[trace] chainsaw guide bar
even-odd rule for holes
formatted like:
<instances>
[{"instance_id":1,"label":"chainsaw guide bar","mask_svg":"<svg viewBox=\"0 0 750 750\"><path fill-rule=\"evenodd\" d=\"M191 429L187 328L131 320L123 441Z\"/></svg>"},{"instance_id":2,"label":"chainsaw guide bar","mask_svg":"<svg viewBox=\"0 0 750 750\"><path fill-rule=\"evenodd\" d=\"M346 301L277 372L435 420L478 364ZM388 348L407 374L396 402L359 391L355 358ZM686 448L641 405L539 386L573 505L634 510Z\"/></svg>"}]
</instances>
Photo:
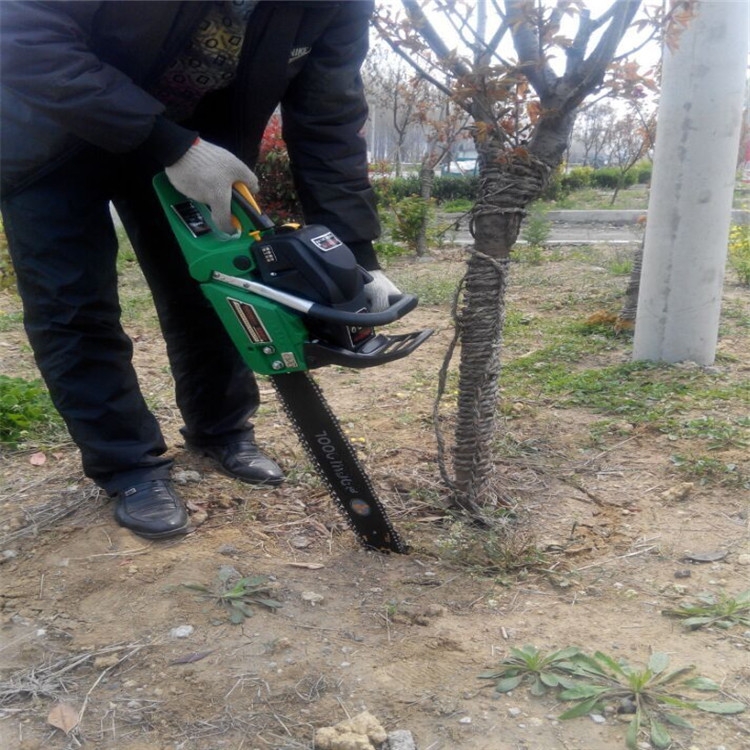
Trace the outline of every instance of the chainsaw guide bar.
<instances>
[{"instance_id":1,"label":"chainsaw guide bar","mask_svg":"<svg viewBox=\"0 0 750 750\"><path fill-rule=\"evenodd\" d=\"M408 549L393 527L381 502L377 497L370 481L357 456L354 449L328 405L318 385L306 371L269 376L285 411L316 470L323 479L335 504L362 545L375 550L407 553Z\"/></svg>"}]
</instances>

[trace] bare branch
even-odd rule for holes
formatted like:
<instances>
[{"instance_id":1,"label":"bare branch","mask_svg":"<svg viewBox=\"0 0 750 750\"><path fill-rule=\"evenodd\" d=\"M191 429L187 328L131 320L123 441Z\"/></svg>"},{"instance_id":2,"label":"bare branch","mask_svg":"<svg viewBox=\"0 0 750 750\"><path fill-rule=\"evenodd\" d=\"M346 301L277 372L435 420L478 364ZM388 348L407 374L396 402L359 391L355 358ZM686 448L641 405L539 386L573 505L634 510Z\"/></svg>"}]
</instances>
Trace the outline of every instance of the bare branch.
<instances>
[{"instance_id":1,"label":"bare branch","mask_svg":"<svg viewBox=\"0 0 750 750\"><path fill-rule=\"evenodd\" d=\"M538 29L531 23L528 12L531 6L528 0L507 0L506 4L507 12L507 19L519 59L519 68L527 78L542 100L546 99L551 93L557 78L541 53L540 48L541 41Z\"/></svg>"},{"instance_id":2,"label":"bare branch","mask_svg":"<svg viewBox=\"0 0 750 750\"><path fill-rule=\"evenodd\" d=\"M408 63L415 72L422 78L430 83L448 97L452 97L453 93L452 89L430 74L424 69L391 38L387 31L382 26L377 19L373 19L373 23L381 37L395 53Z\"/></svg>"},{"instance_id":3,"label":"bare branch","mask_svg":"<svg viewBox=\"0 0 750 750\"><path fill-rule=\"evenodd\" d=\"M450 51L425 15L417 0L402 0L403 6L413 26L435 54L453 73L456 77L461 78L470 75L471 71L460 59Z\"/></svg>"},{"instance_id":4,"label":"bare branch","mask_svg":"<svg viewBox=\"0 0 750 750\"><path fill-rule=\"evenodd\" d=\"M617 48L640 5L642 0L614 0L609 11L602 16L610 18L610 22L594 50L589 57L567 71L563 80L564 87L572 86L565 94L561 107L561 113L572 112L588 94L595 92L602 82L607 68L614 57ZM568 64L572 63L569 57Z\"/></svg>"}]
</instances>

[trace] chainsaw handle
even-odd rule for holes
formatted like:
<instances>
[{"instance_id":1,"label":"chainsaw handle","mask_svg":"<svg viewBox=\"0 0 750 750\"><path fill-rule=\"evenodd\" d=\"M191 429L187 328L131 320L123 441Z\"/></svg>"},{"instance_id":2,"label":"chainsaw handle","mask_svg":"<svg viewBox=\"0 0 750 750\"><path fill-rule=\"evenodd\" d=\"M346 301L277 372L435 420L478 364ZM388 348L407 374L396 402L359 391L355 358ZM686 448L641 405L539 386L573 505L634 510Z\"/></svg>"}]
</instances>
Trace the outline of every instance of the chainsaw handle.
<instances>
[{"instance_id":1,"label":"chainsaw handle","mask_svg":"<svg viewBox=\"0 0 750 750\"><path fill-rule=\"evenodd\" d=\"M257 230L265 230L274 228L275 226L272 220L265 214L261 210L252 194L246 185L237 181L232 188L232 197L251 220Z\"/></svg>"},{"instance_id":2,"label":"chainsaw handle","mask_svg":"<svg viewBox=\"0 0 750 750\"><path fill-rule=\"evenodd\" d=\"M327 322L353 326L367 327L384 325L392 322L400 318L415 308L418 303L418 298L411 294L402 294L389 297L390 306L381 312L361 312L343 311L313 302L306 312L308 316Z\"/></svg>"}]
</instances>

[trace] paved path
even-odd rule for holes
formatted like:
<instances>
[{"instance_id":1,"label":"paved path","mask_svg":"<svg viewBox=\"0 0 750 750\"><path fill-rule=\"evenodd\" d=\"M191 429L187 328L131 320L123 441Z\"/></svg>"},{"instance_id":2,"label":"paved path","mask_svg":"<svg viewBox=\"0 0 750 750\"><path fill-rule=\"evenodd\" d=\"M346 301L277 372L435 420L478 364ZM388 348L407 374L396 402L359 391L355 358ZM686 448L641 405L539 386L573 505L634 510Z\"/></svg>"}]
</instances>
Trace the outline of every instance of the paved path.
<instances>
[{"instance_id":1,"label":"paved path","mask_svg":"<svg viewBox=\"0 0 750 750\"><path fill-rule=\"evenodd\" d=\"M546 217L550 223L551 232L547 244L551 245L604 243L610 244L637 245L641 243L644 231L643 219L646 215L646 211L638 210L561 210L547 212ZM472 239L468 231L468 221L464 219L455 240L457 244L472 244ZM732 219L734 223L750 224L750 211L734 210Z\"/></svg>"}]
</instances>

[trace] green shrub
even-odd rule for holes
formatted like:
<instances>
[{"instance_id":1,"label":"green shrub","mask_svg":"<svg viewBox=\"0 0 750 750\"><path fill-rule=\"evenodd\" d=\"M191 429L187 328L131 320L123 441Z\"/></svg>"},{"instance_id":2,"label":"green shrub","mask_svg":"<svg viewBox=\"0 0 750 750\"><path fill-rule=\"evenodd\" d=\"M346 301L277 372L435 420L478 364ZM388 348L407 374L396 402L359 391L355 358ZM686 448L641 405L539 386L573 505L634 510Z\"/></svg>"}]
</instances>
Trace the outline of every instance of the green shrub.
<instances>
[{"instance_id":1,"label":"green shrub","mask_svg":"<svg viewBox=\"0 0 750 750\"><path fill-rule=\"evenodd\" d=\"M379 205L384 208L389 208L405 198L417 197L421 196L421 187L419 178L414 175L405 177L394 177L384 176L371 178L372 184L378 198ZM464 176L448 175L434 178L432 189L432 197L439 203L457 200L465 200L474 203L478 194L478 178L473 176Z\"/></svg>"},{"instance_id":2,"label":"green shrub","mask_svg":"<svg viewBox=\"0 0 750 750\"><path fill-rule=\"evenodd\" d=\"M551 230L551 226L549 221L546 217L546 211L542 205L535 203L531 207L525 220L521 232L521 236L528 244L530 248L542 248L546 246Z\"/></svg>"},{"instance_id":3,"label":"green shrub","mask_svg":"<svg viewBox=\"0 0 750 750\"><path fill-rule=\"evenodd\" d=\"M39 435L60 426L60 419L55 410L44 386L39 380L29 381L22 378L0 375L0 444L14 449L34 435Z\"/></svg>"},{"instance_id":4,"label":"green shrub","mask_svg":"<svg viewBox=\"0 0 750 750\"><path fill-rule=\"evenodd\" d=\"M728 261L730 266L736 274L741 285L750 287L750 226L746 225L733 225L730 230L728 254Z\"/></svg>"},{"instance_id":5,"label":"green shrub","mask_svg":"<svg viewBox=\"0 0 750 750\"><path fill-rule=\"evenodd\" d=\"M629 187L635 184L636 180L636 172L632 169L626 172L616 167L605 167L593 171L591 175L591 181L593 186L606 189L625 188Z\"/></svg>"},{"instance_id":6,"label":"green shrub","mask_svg":"<svg viewBox=\"0 0 750 750\"><path fill-rule=\"evenodd\" d=\"M640 162L633 168L637 184L648 184L651 180L653 164L649 161Z\"/></svg>"},{"instance_id":7,"label":"green shrub","mask_svg":"<svg viewBox=\"0 0 750 750\"><path fill-rule=\"evenodd\" d=\"M479 183L478 177L473 175L467 176L448 175L435 178L433 185L432 196L439 203L455 200L464 200L469 201L473 204L476 200L478 195Z\"/></svg>"},{"instance_id":8,"label":"green shrub","mask_svg":"<svg viewBox=\"0 0 750 750\"><path fill-rule=\"evenodd\" d=\"M587 165L580 167L574 167L562 175L560 179L561 185L564 190L568 192L590 187L592 183L592 176L595 170Z\"/></svg>"},{"instance_id":9,"label":"green shrub","mask_svg":"<svg viewBox=\"0 0 750 750\"><path fill-rule=\"evenodd\" d=\"M546 185L540 197L543 201L559 201L565 198L570 191L563 183L563 167L558 167L550 176Z\"/></svg>"},{"instance_id":10,"label":"green shrub","mask_svg":"<svg viewBox=\"0 0 750 750\"><path fill-rule=\"evenodd\" d=\"M255 169L260 185L258 198L261 202L261 207L274 221L299 221L302 217L302 210L298 200L292 177L288 152L282 136L280 120L275 115L269 123L262 137L259 157Z\"/></svg>"},{"instance_id":11,"label":"green shrub","mask_svg":"<svg viewBox=\"0 0 750 750\"><path fill-rule=\"evenodd\" d=\"M415 251L417 247L417 242L420 232L427 221L428 225L434 211L434 203L417 196L410 196L398 201L392 208L393 222L391 226L391 232L393 239L397 242L404 242L410 250Z\"/></svg>"}]
</instances>

